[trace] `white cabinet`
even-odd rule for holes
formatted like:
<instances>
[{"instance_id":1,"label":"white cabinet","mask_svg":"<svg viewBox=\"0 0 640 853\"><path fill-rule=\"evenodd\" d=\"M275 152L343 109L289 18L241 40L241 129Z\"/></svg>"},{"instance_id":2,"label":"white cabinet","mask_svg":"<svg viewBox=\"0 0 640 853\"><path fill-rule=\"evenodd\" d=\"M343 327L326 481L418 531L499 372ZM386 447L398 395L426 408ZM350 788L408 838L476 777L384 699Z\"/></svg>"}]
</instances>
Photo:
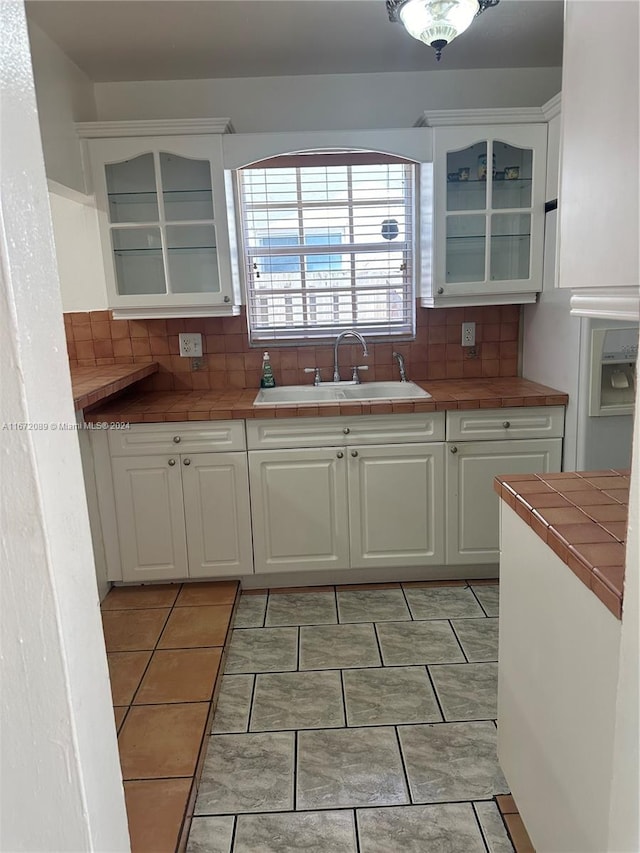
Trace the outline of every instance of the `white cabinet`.
<instances>
[{"instance_id":1,"label":"white cabinet","mask_svg":"<svg viewBox=\"0 0 640 853\"><path fill-rule=\"evenodd\" d=\"M402 567L441 564L444 560L444 507L441 498L444 487L444 445L440 443L422 444L348 447L349 524L350 536L350 563L352 568L365 568L371 566Z\"/></svg>"},{"instance_id":2,"label":"white cabinet","mask_svg":"<svg viewBox=\"0 0 640 853\"><path fill-rule=\"evenodd\" d=\"M559 202L559 286L574 289L593 288L597 293L579 298L585 308L592 307L594 316L612 316L616 319L633 318L625 314L608 314L613 309L623 310L625 303L631 306L635 296L637 320L638 290L638 214L639 138L638 124L639 90L638 44L639 4L634 2L587 2L567 0L565 7L562 95L561 168ZM594 62L594 57L604 44L616 45L612 61ZM604 314L597 313L598 289L603 289L602 298ZM628 301L624 296L624 288L630 288ZM614 291L622 288L619 297Z\"/></svg>"},{"instance_id":3,"label":"white cabinet","mask_svg":"<svg viewBox=\"0 0 640 853\"><path fill-rule=\"evenodd\" d=\"M308 569L345 569L349 567L348 509L347 496L347 470L344 451L333 448L306 448L249 452L249 461L255 568L255 572L284 571L296 571Z\"/></svg>"},{"instance_id":4,"label":"white cabinet","mask_svg":"<svg viewBox=\"0 0 640 853\"><path fill-rule=\"evenodd\" d=\"M255 567L255 572L361 568L377 566L390 568L442 564L444 556L444 509L441 497L444 483L444 416L440 413L399 416L275 420L247 422Z\"/></svg>"},{"instance_id":5,"label":"white cabinet","mask_svg":"<svg viewBox=\"0 0 640 853\"><path fill-rule=\"evenodd\" d=\"M447 435L450 440L447 446L447 533L446 562L451 565L497 563L499 559L499 499L493 488L494 477L503 474L537 473L560 470L562 454L563 407L528 408L520 408L467 412L448 412Z\"/></svg>"},{"instance_id":6,"label":"white cabinet","mask_svg":"<svg viewBox=\"0 0 640 853\"><path fill-rule=\"evenodd\" d=\"M109 303L116 317L190 316L238 313L239 295L232 269L229 212L225 196L221 134L202 135L142 136L121 138L91 139L88 144L94 190L96 198Z\"/></svg>"},{"instance_id":7,"label":"white cabinet","mask_svg":"<svg viewBox=\"0 0 640 853\"><path fill-rule=\"evenodd\" d=\"M101 483L103 528L108 528L111 505L114 513L118 545L119 568L114 567L115 557L111 554L110 579L140 582L150 580L234 576L253 573L248 477L243 426L237 422L221 422L210 427L189 424L133 426L130 430L109 432L111 481L96 466L96 475Z\"/></svg>"},{"instance_id":8,"label":"white cabinet","mask_svg":"<svg viewBox=\"0 0 640 853\"><path fill-rule=\"evenodd\" d=\"M468 125L434 128L434 261L433 276L421 298L422 307L532 302L542 286L542 254L543 250L547 128L545 123L515 125Z\"/></svg>"},{"instance_id":9,"label":"white cabinet","mask_svg":"<svg viewBox=\"0 0 640 853\"><path fill-rule=\"evenodd\" d=\"M184 578L188 576L187 555L181 476L179 457L153 456L116 458L112 460L113 483L122 567L122 580L135 581Z\"/></svg>"}]
</instances>

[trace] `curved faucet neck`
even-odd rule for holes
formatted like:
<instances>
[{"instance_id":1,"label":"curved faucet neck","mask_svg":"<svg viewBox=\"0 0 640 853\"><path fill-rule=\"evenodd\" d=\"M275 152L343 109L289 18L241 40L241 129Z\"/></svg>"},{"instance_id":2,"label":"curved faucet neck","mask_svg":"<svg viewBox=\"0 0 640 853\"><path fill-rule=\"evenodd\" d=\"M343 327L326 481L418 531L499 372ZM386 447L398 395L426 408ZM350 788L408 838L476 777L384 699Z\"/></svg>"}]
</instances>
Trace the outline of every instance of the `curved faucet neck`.
<instances>
[{"instance_id":1,"label":"curved faucet neck","mask_svg":"<svg viewBox=\"0 0 640 853\"><path fill-rule=\"evenodd\" d=\"M363 336L357 331L353 329L341 332L336 338L334 346L334 362L333 381L336 382L340 381L338 362L338 348L343 339L351 336L356 338L361 344L363 348L363 356L368 358L368 350L366 342Z\"/></svg>"}]
</instances>

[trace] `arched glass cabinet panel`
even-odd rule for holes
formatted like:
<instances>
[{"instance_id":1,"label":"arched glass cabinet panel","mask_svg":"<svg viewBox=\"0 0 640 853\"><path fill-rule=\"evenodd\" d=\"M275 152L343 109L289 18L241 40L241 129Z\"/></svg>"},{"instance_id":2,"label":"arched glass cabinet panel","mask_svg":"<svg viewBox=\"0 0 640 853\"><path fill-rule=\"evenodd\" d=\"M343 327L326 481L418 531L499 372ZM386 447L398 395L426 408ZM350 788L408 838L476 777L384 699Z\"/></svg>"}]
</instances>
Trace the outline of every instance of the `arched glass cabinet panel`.
<instances>
[{"instance_id":1,"label":"arched glass cabinet panel","mask_svg":"<svg viewBox=\"0 0 640 853\"><path fill-rule=\"evenodd\" d=\"M177 137L137 137L91 140L90 151L102 235L111 309L132 309L128 315L125 310L120 316L154 316L154 310L145 315L144 310L155 308L170 316L172 308L195 308L197 313L205 313L205 306L226 308L222 313L237 313L232 307L238 304L232 277L221 143L215 136ZM176 311L175 316L189 316L189 311Z\"/></svg>"},{"instance_id":2,"label":"arched glass cabinet panel","mask_svg":"<svg viewBox=\"0 0 640 853\"><path fill-rule=\"evenodd\" d=\"M479 304L483 302L499 302L502 295L505 301L532 301L542 284L542 262L546 152L546 126L541 124L526 125L437 127L434 132L434 272L430 304ZM527 299L517 296L529 291Z\"/></svg>"}]
</instances>

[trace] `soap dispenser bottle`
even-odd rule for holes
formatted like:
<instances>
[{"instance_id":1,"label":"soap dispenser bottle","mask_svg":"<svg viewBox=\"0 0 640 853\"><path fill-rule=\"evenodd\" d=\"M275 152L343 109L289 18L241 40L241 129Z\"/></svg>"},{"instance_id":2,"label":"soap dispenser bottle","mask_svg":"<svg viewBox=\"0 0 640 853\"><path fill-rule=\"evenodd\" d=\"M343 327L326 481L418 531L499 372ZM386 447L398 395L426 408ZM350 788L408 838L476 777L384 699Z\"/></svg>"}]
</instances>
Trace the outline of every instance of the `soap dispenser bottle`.
<instances>
[{"instance_id":1,"label":"soap dispenser bottle","mask_svg":"<svg viewBox=\"0 0 640 853\"><path fill-rule=\"evenodd\" d=\"M261 381L260 384L262 388L272 388L276 385L271 365L269 354L268 352L264 352L263 356Z\"/></svg>"}]
</instances>

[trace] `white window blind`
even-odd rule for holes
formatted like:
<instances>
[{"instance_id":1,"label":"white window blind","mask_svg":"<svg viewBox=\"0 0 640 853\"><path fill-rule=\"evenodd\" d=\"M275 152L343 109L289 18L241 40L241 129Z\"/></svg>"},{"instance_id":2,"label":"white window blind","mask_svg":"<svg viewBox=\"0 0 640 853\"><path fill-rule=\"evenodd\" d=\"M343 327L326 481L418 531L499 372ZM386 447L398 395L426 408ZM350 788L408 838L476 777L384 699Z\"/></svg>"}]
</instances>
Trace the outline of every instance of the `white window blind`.
<instances>
[{"instance_id":1,"label":"white window blind","mask_svg":"<svg viewBox=\"0 0 640 853\"><path fill-rule=\"evenodd\" d=\"M398 158L374 153L313 154L274 158L239 171L239 190L246 271L248 319L252 343L296 341L332 337L341 329L352 328L374 337L410 338L414 332L414 203L415 165Z\"/></svg>"}]
</instances>

